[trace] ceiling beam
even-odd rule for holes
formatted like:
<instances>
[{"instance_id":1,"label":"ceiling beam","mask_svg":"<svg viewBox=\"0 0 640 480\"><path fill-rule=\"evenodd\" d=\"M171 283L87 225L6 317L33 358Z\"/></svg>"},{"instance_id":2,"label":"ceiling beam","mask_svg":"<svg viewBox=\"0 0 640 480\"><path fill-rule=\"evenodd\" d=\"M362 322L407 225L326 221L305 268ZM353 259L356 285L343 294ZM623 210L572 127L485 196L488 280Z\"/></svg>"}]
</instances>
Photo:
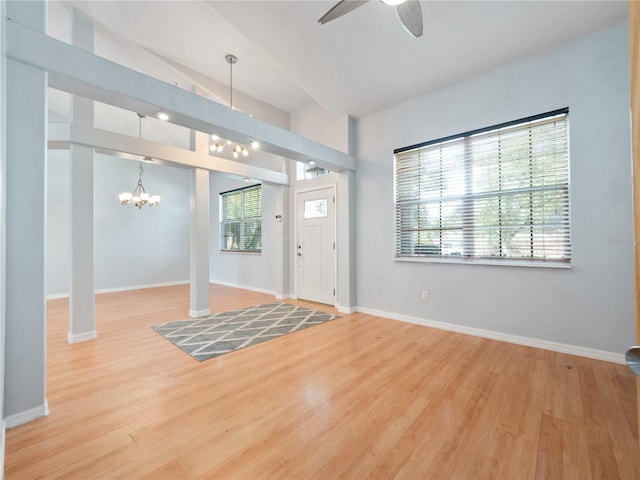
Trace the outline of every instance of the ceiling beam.
<instances>
[{"instance_id":1,"label":"ceiling beam","mask_svg":"<svg viewBox=\"0 0 640 480\"><path fill-rule=\"evenodd\" d=\"M53 88L145 115L155 115L157 111L166 111L171 117L171 122L191 129L210 134L217 134L224 138L244 144L249 144L254 140L260 141L264 151L302 162L315 161L317 165L332 171L356 170L355 157L217 103L191 92L148 76L23 26L7 18L6 45L7 57L48 71L48 84Z\"/></svg>"},{"instance_id":2,"label":"ceiling beam","mask_svg":"<svg viewBox=\"0 0 640 480\"><path fill-rule=\"evenodd\" d=\"M145 156L176 166L200 168L268 183L279 185L289 185L289 175L272 170L243 163L212 156L206 153L197 152L178 148L107 131L72 124L50 123L48 127L48 148L53 149L68 149L70 144L84 145L90 147L95 148L98 152L126 158L141 159Z\"/></svg>"}]
</instances>

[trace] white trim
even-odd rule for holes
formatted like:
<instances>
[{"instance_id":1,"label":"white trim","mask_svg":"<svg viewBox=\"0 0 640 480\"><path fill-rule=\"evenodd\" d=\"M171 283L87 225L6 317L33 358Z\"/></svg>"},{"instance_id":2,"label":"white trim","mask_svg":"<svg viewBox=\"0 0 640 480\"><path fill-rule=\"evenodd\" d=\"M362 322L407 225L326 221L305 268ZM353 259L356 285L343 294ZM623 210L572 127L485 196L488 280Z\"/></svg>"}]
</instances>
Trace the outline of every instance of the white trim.
<instances>
[{"instance_id":1,"label":"white trim","mask_svg":"<svg viewBox=\"0 0 640 480\"><path fill-rule=\"evenodd\" d=\"M3 480L4 476L5 452L6 423L4 419L2 419L0 427L0 468L1 466L0 473L0 480Z\"/></svg>"},{"instance_id":2,"label":"white trim","mask_svg":"<svg viewBox=\"0 0 640 480\"><path fill-rule=\"evenodd\" d=\"M199 318L206 317L210 315L210 311L209 309L205 309L203 310L189 310L189 316L192 318Z\"/></svg>"},{"instance_id":3,"label":"white trim","mask_svg":"<svg viewBox=\"0 0 640 480\"><path fill-rule=\"evenodd\" d=\"M69 344L79 343L96 339L97 337L97 333L94 329L94 331L77 334L73 334L69 331L67 335L67 340Z\"/></svg>"},{"instance_id":4,"label":"white trim","mask_svg":"<svg viewBox=\"0 0 640 480\"><path fill-rule=\"evenodd\" d=\"M261 293L277 296L276 292L272 290L265 289L231 282L227 282L219 280L210 279L210 283L242 289L256 292Z\"/></svg>"},{"instance_id":5,"label":"white trim","mask_svg":"<svg viewBox=\"0 0 640 480\"><path fill-rule=\"evenodd\" d=\"M346 314L351 314L357 312L357 307L348 307L338 306L336 307L339 313Z\"/></svg>"},{"instance_id":6,"label":"white trim","mask_svg":"<svg viewBox=\"0 0 640 480\"><path fill-rule=\"evenodd\" d=\"M102 289L96 289L95 294L111 293L118 292L134 290L163 287L181 285L189 284L190 283L187 279L182 281L175 281L151 284L146 284L130 286L108 288ZM45 297L48 300L63 298L68 298L70 293L66 293L56 294L49 294Z\"/></svg>"},{"instance_id":7,"label":"white trim","mask_svg":"<svg viewBox=\"0 0 640 480\"><path fill-rule=\"evenodd\" d=\"M625 364L624 354L617 353L561 343L521 336L487 330L471 327L436 321L363 307L357 306L357 311L363 313L390 319L469 335L537 348L604 361L621 364Z\"/></svg>"},{"instance_id":8,"label":"white trim","mask_svg":"<svg viewBox=\"0 0 640 480\"><path fill-rule=\"evenodd\" d=\"M438 257L402 257L394 256L393 261L404 262L433 263L462 264L463 265L482 265L497 266L520 267L539 267L563 269L572 269L571 263L548 261L535 261L513 260L470 259L466 259L452 256Z\"/></svg>"},{"instance_id":9,"label":"white trim","mask_svg":"<svg viewBox=\"0 0 640 480\"><path fill-rule=\"evenodd\" d=\"M67 298L69 297L69 293L60 293L58 294L47 294L46 296L46 300L51 300L58 299Z\"/></svg>"},{"instance_id":10,"label":"white trim","mask_svg":"<svg viewBox=\"0 0 640 480\"><path fill-rule=\"evenodd\" d=\"M297 300L297 297L293 294L276 294L275 297L276 299L281 300L288 299Z\"/></svg>"},{"instance_id":11,"label":"white trim","mask_svg":"<svg viewBox=\"0 0 640 480\"><path fill-rule=\"evenodd\" d=\"M5 419L5 428L10 429L16 427L48 415L49 413L48 403L46 399L43 405L8 416Z\"/></svg>"}]
</instances>

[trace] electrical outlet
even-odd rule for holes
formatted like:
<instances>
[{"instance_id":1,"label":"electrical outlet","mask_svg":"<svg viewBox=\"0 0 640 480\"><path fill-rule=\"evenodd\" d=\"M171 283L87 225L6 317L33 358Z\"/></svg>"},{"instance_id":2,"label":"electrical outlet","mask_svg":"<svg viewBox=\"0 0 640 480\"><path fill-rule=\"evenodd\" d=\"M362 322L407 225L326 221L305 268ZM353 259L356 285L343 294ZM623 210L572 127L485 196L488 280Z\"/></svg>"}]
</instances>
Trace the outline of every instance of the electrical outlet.
<instances>
[{"instance_id":1,"label":"electrical outlet","mask_svg":"<svg viewBox=\"0 0 640 480\"><path fill-rule=\"evenodd\" d=\"M421 300L426 301L430 300L429 299L429 294L427 290L422 290L421 293Z\"/></svg>"}]
</instances>

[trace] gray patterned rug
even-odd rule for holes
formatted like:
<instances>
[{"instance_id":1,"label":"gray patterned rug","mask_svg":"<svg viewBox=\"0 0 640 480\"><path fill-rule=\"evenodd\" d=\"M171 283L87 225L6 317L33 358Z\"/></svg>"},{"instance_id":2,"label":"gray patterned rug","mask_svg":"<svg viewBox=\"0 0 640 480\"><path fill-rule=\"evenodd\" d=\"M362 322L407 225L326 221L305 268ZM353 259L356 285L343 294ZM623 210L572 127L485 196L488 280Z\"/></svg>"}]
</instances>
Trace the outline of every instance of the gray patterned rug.
<instances>
[{"instance_id":1,"label":"gray patterned rug","mask_svg":"<svg viewBox=\"0 0 640 480\"><path fill-rule=\"evenodd\" d=\"M219 313L202 319L175 321L151 327L157 332L197 360L202 361L253 345L338 318L336 315L280 302L273 302L244 309Z\"/></svg>"}]
</instances>

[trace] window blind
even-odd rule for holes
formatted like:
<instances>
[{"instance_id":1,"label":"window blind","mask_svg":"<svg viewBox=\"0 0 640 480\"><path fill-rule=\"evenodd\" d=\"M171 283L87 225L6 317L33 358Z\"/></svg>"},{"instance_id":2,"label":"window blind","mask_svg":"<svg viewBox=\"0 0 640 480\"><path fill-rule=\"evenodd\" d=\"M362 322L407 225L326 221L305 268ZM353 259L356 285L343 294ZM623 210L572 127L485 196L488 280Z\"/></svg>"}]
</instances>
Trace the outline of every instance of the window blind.
<instances>
[{"instance_id":1,"label":"window blind","mask_svg":"<svg viewBox=\"0 0 640 480\"><path fill-rule=\"evenodd\" d=\"M571 256L569 202L569 164L567 133L568 109L558 111L401 149L395 151L395 175L396 257L442 257L446 258L570 262Z\"/></svg>"},{"instance_id":2,"label":"window blind","mask_svg":"<svg viewBox=\"0 0 640 480\"><path fill-rule=\"evenodd\" d=\"M262 200L261 185L254 185L220 194L220 250L228 251L261 252L261 230Z\"/></svg>"}]
</instances>

